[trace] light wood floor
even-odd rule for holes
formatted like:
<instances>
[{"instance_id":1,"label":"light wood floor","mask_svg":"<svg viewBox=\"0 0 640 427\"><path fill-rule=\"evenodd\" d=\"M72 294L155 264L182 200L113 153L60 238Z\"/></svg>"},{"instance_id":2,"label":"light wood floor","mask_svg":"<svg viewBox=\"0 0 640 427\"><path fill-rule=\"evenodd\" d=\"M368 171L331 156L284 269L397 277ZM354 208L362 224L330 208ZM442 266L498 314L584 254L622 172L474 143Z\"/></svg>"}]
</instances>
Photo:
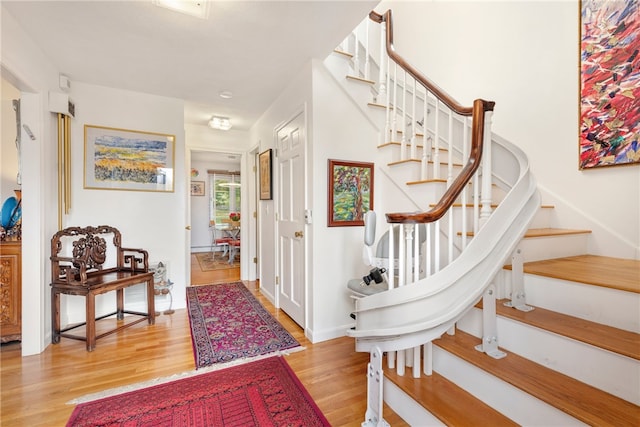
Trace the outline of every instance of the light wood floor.
<instances>
[{"instance_id":1,"label":"light wood floor","mask_svg":"<svg viewBox=\"0 0 640 427\"><path fill-rule=\"evenodd\" d=\"M40 355L21 357L19 343L3 345L0 353L1 371L1 410L0 425L4 427L15 426L64 426L75 406L65 403L83 395L195 369L187 311L182 309L170 315L159 315L154 326L142 323L120 332L98 340L96 350L90 353L86 352L84 342L62 338L60 344L48 346ZM359 426L363 420L366 407L366 366L369 355L355 352L353 339L341 338L312 345L305 337L301 329L284 313L276 310L256 289L256 282L246 284L263 304L306 349L285 357L288 362L330 422L332 426ZM240 273L229 271L203 273L192 255L192 282L200 284L236 280ZM386 406L384 418L394 426L408 425Z\"/></svg>"}]
</instances>

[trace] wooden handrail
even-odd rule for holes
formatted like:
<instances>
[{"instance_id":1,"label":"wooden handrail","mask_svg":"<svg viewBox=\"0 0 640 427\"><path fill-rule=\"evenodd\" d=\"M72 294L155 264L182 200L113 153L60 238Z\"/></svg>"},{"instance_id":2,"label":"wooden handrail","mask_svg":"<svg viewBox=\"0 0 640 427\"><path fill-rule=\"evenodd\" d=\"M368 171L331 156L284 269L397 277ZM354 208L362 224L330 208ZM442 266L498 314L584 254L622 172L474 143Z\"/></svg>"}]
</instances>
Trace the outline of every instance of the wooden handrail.
<instances>
[{"instance_id":1,"label":"wooden handrail","mask_svg":"<svg viewBox=\"0 0 640 427\"><path fill-rule=\"evenodd\" d=\"M472 134L470 155L463 169L435 206L427 212L415 213L386 213L387 223L425 223L437 221L447 212L479 167L482 155L485 121L485 112L494 110L495 102L479 99L475 100L472 107L463 106L436 85L403 58L397 54L393 45L393 27L391 10L387 10L382 16L374 11L370 12L369 18L375 22L380 23L386 22L386 50L390 58L450 109L459 115L472 117Z\"/></svg>"}]
</instances>

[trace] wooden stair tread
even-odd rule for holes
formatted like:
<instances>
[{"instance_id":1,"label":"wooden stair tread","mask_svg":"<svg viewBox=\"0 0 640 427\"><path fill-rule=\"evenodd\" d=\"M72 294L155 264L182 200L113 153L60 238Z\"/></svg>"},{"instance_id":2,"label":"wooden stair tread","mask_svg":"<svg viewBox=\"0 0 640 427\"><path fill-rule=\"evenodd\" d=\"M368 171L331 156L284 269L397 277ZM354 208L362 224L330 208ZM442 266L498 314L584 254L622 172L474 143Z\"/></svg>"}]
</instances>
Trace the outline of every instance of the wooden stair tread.
<instances>
[{"instance_id":1,"label":"wooden stair tread","mask_svg":"<svg viewBox=\"0 0 640 427\"><path fill-rule=\"evenodd\" d=\"M498 301L496 310L499 315L582 342L619 354L635 359L640 361L640 334L601 324L537 307L533 311L525 312L503 305L508 299Z\"/></svg>"},{"instance_id":2,"label":"wooden stair tread","mask_svg":"<svg viewBox=\"0 0 640 427\"><path fill-rule=\"evenodd\" d=\"M558 236L580 234L587 234L591 233L591 230L571 229L549 228L537 228L535 229L530 229L525 233L524 238L546 237L553 236Z\"/></svg>"},{"instance_id":3,"label":"wooden stair tread","mask_svg":"<svg viewBox=\"0 0 640 427\"><path fill-rule=\"evenodd\" d=\"M387 369L385 373L385 379L392 382L419 404L445 424L451 426L468 426L475 425L498 426L516 426L519 425L444 377L434 372L431 376L421 375L421 378L413 378L408 371L404 376L399 376L395 370Z\"/></svg>"},{"instance_id":4,"label":"wooden stair tread","mask_svg":"<svg viewBox=\"0 0 640 427\"><path fill-rule=\"evenodd\" d=\"M420 180L414 181L410 181L406 182L406 185L416 185L430 183L446 183L447 181L446 179L438 178L439 179L434 178L432 179Z\"/></svg>"},{"instance_id":5,"label":"wooden stair tread","mask_svg":"<svg viewBox=\"0 0 640 427\"><path fill-rule=\"evenodd\" d=\"M345 56L349 58L352 58L353 56L354 55L350 53L339 49L334 49L334 53Z\"/></svg>"},{"instance_id":6,"label":"wooden stair tread","mask_svg":"<svg viewBox=\"0 0 640 427\"><path fill-rule=\"evenodd\" d=\"M524 263L524 273L532 274L604 287L636 293L640 293L640 260L626 259L592 255L579 255ZM512 266L508 265L504 268L510 270Z\"/></svg>"},{"instance_id":7,"label":"wooden stair tread","mask_svg":"<svg viewBox=\"0 0 640 427\"><path fill-rule=\"evenodd\" d=\"M458 330L454 336L444 335L432 343L485 371L551 405L577 419L590 425L605 426L637 426L640 419L640 407L596 388L576 380L570 377L530 361L511 352L504 359L495 359L474 349L475 345L480 344L481 340L471 335Z\"/></svg>"},{"instance_id":8,"label":"wooden stair tread","mask_svg":"<svg viewBox=\"0 0 640 427\"><path fill-rule=\"evenodd\" d=\"M547 237L562 236L583 234L587 234L591 233L591 230L570 229L550 228L536 228L536 229L528 229L523 238L530 238ZM475 232L469 231L471 232L467 232L467 236L473 237ZM457 235L462 235L459 231Z\"/></svg>"},{"instance_id":9,"label":"wooden stair tread","mask_svg":"<svg viewBox=\"0 0 640 427\"><path fill-rule=\"evenodd\" d=\"M351 75L347 75L346 78L352 80L360 82L369 84L371 85L375 85L375 82L371 80L356 76Z\"/></svg>"},{"instance_id":10,"label":"wooden stair tread","mask_svg":"<svg viewBox=\"0 0 640 427\"><path fill-rule=\"evenodd\" d=\"M392 166L409 163L419 163L422 161L419 159L404 159L406 160L402 160L391 162L386 165L391 166Z\"/></svg>"}]
</instances>

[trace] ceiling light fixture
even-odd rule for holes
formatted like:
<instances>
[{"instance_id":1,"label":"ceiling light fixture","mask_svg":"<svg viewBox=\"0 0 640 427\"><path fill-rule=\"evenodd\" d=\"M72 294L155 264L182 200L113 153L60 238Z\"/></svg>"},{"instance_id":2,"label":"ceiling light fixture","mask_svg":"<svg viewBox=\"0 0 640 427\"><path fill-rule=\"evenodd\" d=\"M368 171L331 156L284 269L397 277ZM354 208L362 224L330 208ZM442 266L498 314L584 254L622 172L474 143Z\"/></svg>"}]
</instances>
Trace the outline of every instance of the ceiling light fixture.
<instances>
[{"instance_id":1,"label":"ceiling light fixture","mask_svg":"<svg viewBox=\"0 0 640 427\"><path fill-rule=\"evenodd\" d=\"M209 127L216 129L227 131L227 130L231 129L232 125L229 118L225 117L215 116L214 115L208 123Z\"/></svg>"},{"instance_id":2,"label":"ceiling light fixture","mask_svg":"<svg viewBox=\"0 0 640 427\"><path fill-rule=\"evenodd\" d=\"M218 96L224 99L230 99L233 97L233 93L230 91L228 91L224 90L226 91L221 91Z\"/></svg>"},{"instance_id":3,"label":"ceiling light fixture","mask_svg":"<svg viewBox=\"0 0 640 427\"><path fill-rule=\"evenodd\" d=\"M203 19L207 19L209 15L210 5L208 0L153 0L152 3L157 6L165 8L181 13L197 17Z\"/></svg>"}]
</instances>

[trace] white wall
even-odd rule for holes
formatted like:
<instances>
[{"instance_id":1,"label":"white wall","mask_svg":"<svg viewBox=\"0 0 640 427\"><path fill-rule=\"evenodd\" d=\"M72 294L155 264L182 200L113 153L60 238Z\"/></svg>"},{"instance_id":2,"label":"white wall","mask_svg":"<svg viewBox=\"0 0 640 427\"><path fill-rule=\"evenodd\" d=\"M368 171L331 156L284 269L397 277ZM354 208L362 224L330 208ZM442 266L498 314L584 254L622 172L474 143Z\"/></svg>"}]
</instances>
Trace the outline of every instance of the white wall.
<instances>
[{"instance_id":1,"label":"white wall","mask_svg":"<svg viewBox=\"0 0 640 427\"><path fill-rule=\"evenodd\" d=\"M15 195L14 190L20 188L17 183L16 179L18 171L18 154L15 143L16 137L16 114L13 108L12 100L20 98L20 92L6 80L2 78L0 115L2 122L1 129L0 158L0 203L3 203L6 199Z\"/></svg>"},{"instance_id":2,"label":"white wall","mask_svg":"<svg viewBox=\"0 0 640 427\"><path fill-rule=\"evenodd\" d=\"M70 214L64 218L63 227L108 224L121 230L124 246L147 249L151 263L167 261L167 277L174 282L173 293L173 308L186 308L185 286L186 270L186 230L186 210L187 172L184 166L184 155L185 151L183 118L184 106L181 100L74 82L69 96L76 102L76 116L71 125L72 163L72 208ZM175 135L174 192L163 192L104 190L83 188L84 148L84 125L92 125ZM68 304L68 320L72 322L84 317L83 301ZM142 293L130 297L130 303L145 305Z\"/></svg>"},{"instance_id":3,"label":"white wall","mask_svg":"<svg viewBox=\"0 0 640 427\"><path fill-rule=\"evenodd\" d=\"M56 231L56 217L50 213L56 211L55 202L56 198L55 183L56 135L55 124L47 109L47 91L58 89L58 71L29 37L24 32L12 16L2 6L0 27L2 40L1 59L2 78L10 81L21 93L21 109L22 123L28 125L36 138L32 141L22 128L21 132L23 161L22 188L22 258L33 262L23 262L22 281L22 355L40 353L50 343L50 306L49 289L50 267L47 261L50 249L50 236Z\"/></svg>"},{"instance_id":4,"label":"white wall","mask_svg":"<svg viewBox=\"0 0 640 427\"><path fill-rule=\"evenodd\" d=\"M592 228L591 253L640 259L640 169L639 165L602 168L582 171L578 170L579 28L579 1L484 1L389 1L381 3L376 9L380 13L392 8L395 32L394 40L397 51L458 101L468 105L477 97L496 101L493 131L525 149L544 196L544 203L556 204L558 223L565 228Z\"/></svg>"}]
</instances>

